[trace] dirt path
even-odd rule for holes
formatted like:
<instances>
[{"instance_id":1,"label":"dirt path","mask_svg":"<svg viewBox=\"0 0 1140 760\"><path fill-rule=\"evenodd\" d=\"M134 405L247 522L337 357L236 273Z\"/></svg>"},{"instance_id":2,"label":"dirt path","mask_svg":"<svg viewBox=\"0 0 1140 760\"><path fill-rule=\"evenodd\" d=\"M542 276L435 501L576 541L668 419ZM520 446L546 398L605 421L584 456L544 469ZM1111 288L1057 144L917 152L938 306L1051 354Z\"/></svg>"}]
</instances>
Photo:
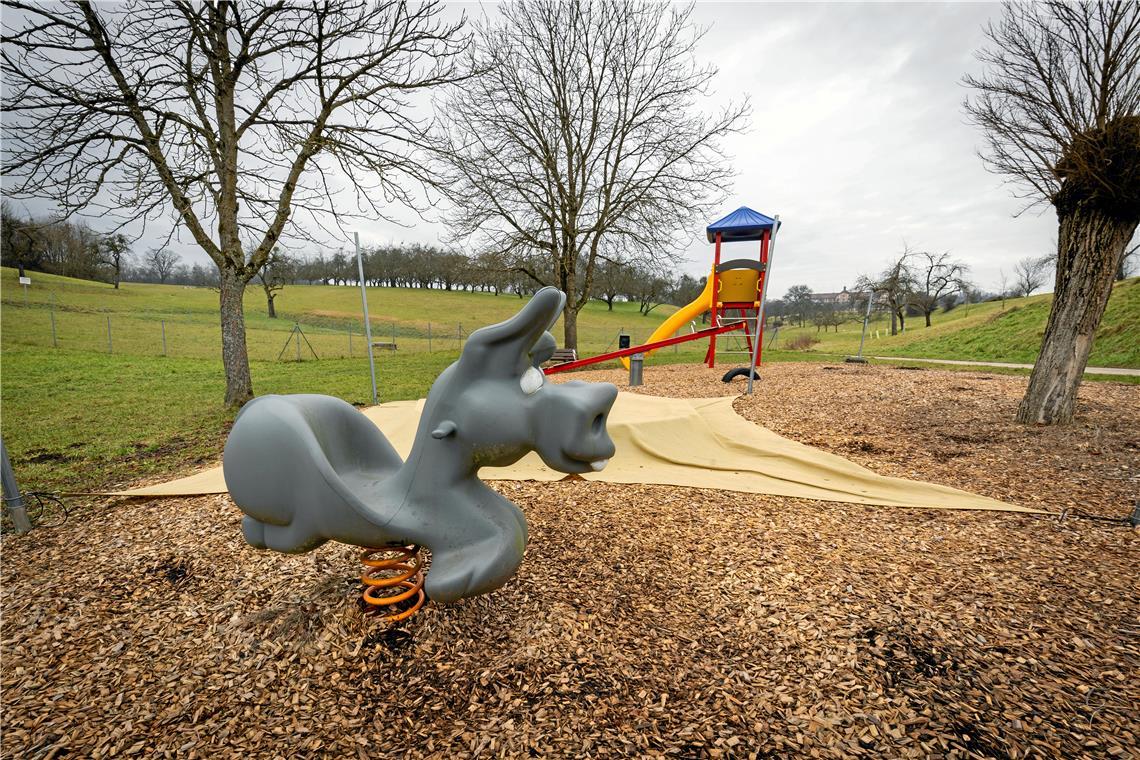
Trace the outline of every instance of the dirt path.
<instances>
[{"instance_id":1,"label":"dirt path","mask_svg":"<svg viewBox=\"0 0 1140 760\"><path fill-rule=\"evenodd\" d=\"M907 361L949 365L1023 369L1032 369L1034 365L1030 364L938 359L903 357L873 356L867 358L886 361ZM1140 369L1105 367L1086 367L1085 374L1127 376L1140 376Z\"/></svg>"}]
</instances>

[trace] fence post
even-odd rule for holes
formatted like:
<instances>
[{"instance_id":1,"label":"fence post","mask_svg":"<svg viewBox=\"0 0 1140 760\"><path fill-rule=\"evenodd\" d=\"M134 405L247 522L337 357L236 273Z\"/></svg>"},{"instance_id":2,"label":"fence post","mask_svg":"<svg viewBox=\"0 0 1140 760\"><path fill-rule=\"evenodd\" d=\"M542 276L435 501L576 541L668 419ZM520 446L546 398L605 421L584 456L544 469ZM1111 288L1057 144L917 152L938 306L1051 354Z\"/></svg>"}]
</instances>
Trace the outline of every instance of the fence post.
<instances>
[{"instance_id":1,"label":"fence post","mask_svg":"<svg viewBox=\"0 0 1140 760\"><path fill-rule=\"evenodd\" d=\"M113 353L113 348L111 326L111 318L109 313L106 318L107 330L108 351L109 355Z\"/></svg>"},{"instance_id":2,"label":"fence post","mask_svg":"<svg viewBox=\"0 0 1140 760\"><path fill-rule=\"evenodd\" d=\"M58 348L56 324L54 313L55 298L53 290L50 311L50 315L52 336L53 348Z\"/></svg>"},{"instance_id":3,"label":"fence post","mask_svg":"<svg viewBox=\"0 0 1140 760\"><path fill-rule=\"evenodd\" d=\"M396 324L393 320L391 327L392 333L392 345L396 347L396 339L397 335Z\"/></svg>"},{"instance_id":4,"label":"fence post","mask_svg":"<svg viewBox=\"0 0 1140 760\"><path fill-rule=\"evenodd\" d=\"M347 328L348 340L348 355L351 359L353 355L352 332L351 328Z\"/></svg>"},{"instance_id":5,"label":"fence post","mask_svg":"<svg viewBox=\"0 0 1140 760\"><path fill-rule=\"evenodd\" d=\"M301 349L301 338L300 334L299 323L295 323L294 330L294 336L296 339L296 353L297 361L300 362L302 361Z\"/></svg>"},{"instance_id":6,"label":"fence post","mask_svg":"<svg viewBox=\"0 0 1140 760\"><path fill-rule=\"evenodd\" d=\"M165 320L160 320L161 325L162 339L162 354L164 357L167 356L167 342L165 328Z\"/></svg>"}]
</instances>

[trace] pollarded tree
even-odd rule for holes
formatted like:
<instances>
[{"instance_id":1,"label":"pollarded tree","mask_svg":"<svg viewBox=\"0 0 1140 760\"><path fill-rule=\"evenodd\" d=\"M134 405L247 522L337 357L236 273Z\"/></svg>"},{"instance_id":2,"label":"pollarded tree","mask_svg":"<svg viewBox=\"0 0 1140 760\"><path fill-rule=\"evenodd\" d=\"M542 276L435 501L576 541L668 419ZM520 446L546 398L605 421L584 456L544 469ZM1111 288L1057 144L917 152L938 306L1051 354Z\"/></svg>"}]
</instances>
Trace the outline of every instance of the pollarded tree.
<instances>
[{"instance_id":1,"label":"pollarded tree","mask_svg":"<svg viewBox=\"0 0 1140 760\"><path fill-rule=\"evenodd\" d=\"M437 149L451 206L448 222L458 242L499 254L536 284L554 284L569 295L564 315L564 345L576 348L578 311L591 297L596 266L606 247L623 251L622 265L678 256L677 237L686 237L694 222L707 216L733 172L718 148L722 137L737 130L746 118L747 104L714 108L705 101L716 70L696 63L693 50L699 36L690 23L691 9L645 0L599 0L595 2L520 0L501 6L498 19L480 24L471 67L482 74L456 88L438 110L445 118ZM531 266L537 256L547 262L541 267Z\"/></svg>"},{"instance_id":2,"label":"pollarded tree","mask_svg":"<svg viewBox=\"0 0 1140 760\"><path fill-rule=\"evenodd\" d=\"M990 44L978 54L987 71L964 81L976 92L965 104L968 115L986 132L987 146L983 156L992 170L1010 177L1030 204L1049 203L1056 209L1059 227L1054 298L1039 356L1017 414L1020 422L1050 424L1071 422L1082 376L1121 258L1140 221L1140 3L1132 2L1053 2L1005 4L1001 20L986 29Z\"/></svg>"},{"instance_id":3,"label":"pollarded tree","mask_svg":"<svg viewBox=\"0 0 1140 760\"><path fill-rule=\"evenodd\" d=\"M3 46L6 192L17 197L49 197L68 215L85 210L128 221L171 215L174 229L187 235L210 256L220 272L220 316L227 405L239 405L252 396L242 303L243 291L283 235L304 233L292 223L297 212L318 223L364 210L382 216L381 203L409 200L404 179L428 180L413 152L423 135L408 98L414 91L454 80L454 58L467 44L457 36L463 21L441 22L439 2L412 5L396 0L265 0L104 4L7 1Z\"/></svg>"}]
</instances>

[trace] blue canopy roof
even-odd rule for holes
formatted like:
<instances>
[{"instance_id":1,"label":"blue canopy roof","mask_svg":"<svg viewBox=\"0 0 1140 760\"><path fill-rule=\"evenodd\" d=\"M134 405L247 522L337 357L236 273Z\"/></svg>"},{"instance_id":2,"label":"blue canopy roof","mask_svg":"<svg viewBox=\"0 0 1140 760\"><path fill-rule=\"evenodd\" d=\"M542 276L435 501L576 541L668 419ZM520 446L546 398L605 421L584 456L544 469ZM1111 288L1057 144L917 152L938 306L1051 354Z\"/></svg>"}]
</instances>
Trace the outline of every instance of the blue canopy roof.
<instances>
[{"instance_id":1,"label":"blue canopy roof","mask_svg":"<svg viewBox=\"0 0 1140 760\"><path fill-rule=\"evenodd\" d=\"M709 225L706 229L708 242L713 243L717 232L721 233L722 242L761 240L764 232L773 228L776 223L774 219L751 209L747 207L741 207Z\"/></svg>"}]
</instances>

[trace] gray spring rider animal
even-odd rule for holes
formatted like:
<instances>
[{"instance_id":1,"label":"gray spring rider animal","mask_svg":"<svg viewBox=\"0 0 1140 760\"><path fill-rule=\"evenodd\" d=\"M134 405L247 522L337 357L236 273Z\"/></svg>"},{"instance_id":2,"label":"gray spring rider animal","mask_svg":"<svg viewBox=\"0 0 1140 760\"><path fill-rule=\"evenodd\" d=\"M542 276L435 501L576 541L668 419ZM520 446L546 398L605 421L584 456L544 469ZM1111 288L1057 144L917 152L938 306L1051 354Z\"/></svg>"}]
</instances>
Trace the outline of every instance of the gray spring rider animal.
<instances>
[{"instance_id":1,"label":"gray spring rider animal","mask_svg":"<svg viewBox=\"0 0 1140 760\"><path fill-rule=\"evenodd\" d=\"M569 474L602 469L616 450L606 430L607 416L618 392L614 385L576 382L548 385L539 366L553 355L556 343L549 331L566 304L563 292L545 287L513 318L472 333L458 361L443 371L430 389L408 460L403 461L377 427L350 405L333 397L317 395L267 395L248 403L237 417L224 450L224 476L232 498L244 513L243 533L253 547L300 554L331 540L364 547L380 547L390 544L420 544L432 550L432 563L424 585L429 598L444 602L485 593L502 586L519 567L527 541L527 526L522 510L478 479L479 468L511 465L533 449L550 468Z\"/></svg>"}]
</instances>

